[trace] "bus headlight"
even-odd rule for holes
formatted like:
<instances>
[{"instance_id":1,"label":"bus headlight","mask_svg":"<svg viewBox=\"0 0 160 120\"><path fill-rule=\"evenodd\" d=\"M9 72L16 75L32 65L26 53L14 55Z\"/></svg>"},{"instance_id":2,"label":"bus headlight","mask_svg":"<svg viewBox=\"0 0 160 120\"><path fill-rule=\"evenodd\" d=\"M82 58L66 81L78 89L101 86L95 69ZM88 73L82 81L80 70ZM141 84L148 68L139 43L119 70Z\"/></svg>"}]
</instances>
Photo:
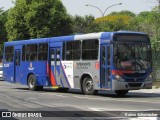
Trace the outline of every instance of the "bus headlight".
<instances>
[{"instance_id":1,"label":"bus headlight","mask_svg":"<svg viewBox=\"0 0 160 120\"><path fill-rule=\"evenodd\" d=\"M118 81L124 82L125 81L120 75L116 74L114 74L115 79Z\"/></svg>"},{"instance_id":2,"label":"bus headlight","mask_svg":"<svg viewBox=\"0 0 160 120\"><path fill-rule=\"evenodd\" d=\"M151 73L145 80L146 81L152 81L153 79L153 77Z\"/></svg>"}]
</instances>

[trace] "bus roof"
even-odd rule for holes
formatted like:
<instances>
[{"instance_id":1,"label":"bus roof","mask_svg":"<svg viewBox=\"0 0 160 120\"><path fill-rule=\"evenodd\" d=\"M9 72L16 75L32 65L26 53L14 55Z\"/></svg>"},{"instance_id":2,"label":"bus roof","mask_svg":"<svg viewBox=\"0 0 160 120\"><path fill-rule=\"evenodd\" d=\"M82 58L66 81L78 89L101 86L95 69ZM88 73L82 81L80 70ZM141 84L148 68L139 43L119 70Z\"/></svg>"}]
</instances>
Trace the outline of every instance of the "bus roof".
<instances>
[{"instance_id":1,"label":"bus roof","mask_svg":"<svg viewBox=\"0 0 160 120\"><path fill-rule=\"evenodd\" d=\"M145 35L145 33L141 32L125 31L118 31L114 32L104 32L94 33L84 34L76 35L64 36L56 37L44 38L40 38L25 40L13 41L9 42L5 42L5 46L17 45L26 44L40 43L53 42L53 41L55 42L59 42L73 40L91 39L106 39L110 40L110 39L113 35L114 34L126 34L124 33L133 34L140 34Z\"/></svg>"}]
</instances>

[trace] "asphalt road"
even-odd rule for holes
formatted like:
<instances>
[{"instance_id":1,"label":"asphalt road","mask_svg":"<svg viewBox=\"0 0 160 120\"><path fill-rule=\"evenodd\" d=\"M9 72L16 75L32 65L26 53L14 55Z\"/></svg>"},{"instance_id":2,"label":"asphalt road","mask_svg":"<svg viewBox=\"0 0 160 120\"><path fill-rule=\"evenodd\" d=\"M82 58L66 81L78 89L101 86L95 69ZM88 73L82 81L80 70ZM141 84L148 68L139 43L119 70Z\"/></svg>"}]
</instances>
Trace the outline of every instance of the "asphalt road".
<instances>
[{"instance_id":1,"label":"asphalt road","mask_svg":"<svg viewBox=\"0 0 160 120\"><path fill-rule=\"evenodd\" d=\"M55 90L50 88L46 88L45 87L43 91L30 91L27 86L25 86L17 84L12 84L4 81L0 81L0 111L50 111L47 116L53 116L53 114L57 114L55 116L59 117L59 114L64 116L65 117L72 117L71 113L64 112L67 111L71 111L76 113L72 116L74 117L74 115L78 115L79 117L83 117L83 111L90 111L85 113L89 116L98 117L99 119L98 115L113 117L122 117L119 112L122 111L138 111L142 112L147 111L160 111L160 94L156 93L149 93L131 92L124 97L118 97L112 92L106 91L102 91L97 94L99 95L94 95L90 96L81 94L81 92L77 90L70 90L66 93L62 92L58 92ZM61 111L57 113L56 113L57 111ZM118 111L116 112L111 112L113 111ZM80 111L81 112L76 112L76 111ZM90 119L92 118L87 118Z\"/></svg>"}]
</instances>

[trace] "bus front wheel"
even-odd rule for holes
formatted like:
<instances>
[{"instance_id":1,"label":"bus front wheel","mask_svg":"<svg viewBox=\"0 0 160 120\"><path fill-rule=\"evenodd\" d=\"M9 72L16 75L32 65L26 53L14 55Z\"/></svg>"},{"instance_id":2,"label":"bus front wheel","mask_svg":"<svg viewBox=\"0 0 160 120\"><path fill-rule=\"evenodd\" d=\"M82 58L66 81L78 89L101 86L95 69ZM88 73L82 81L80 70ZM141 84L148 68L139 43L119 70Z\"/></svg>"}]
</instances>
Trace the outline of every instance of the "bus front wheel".
<instances>
[{"instance_id":1,"label":"bus front wheel","mask_svg":"<svg viewBox=\"0 0 160 120\"><path fill-rule=\"evenodd\" d=\"M35 75L31 74L30 76L29 74L28 81L28 85L29 89L33 91L38 90L42 90L43 88L43 86L36 86L36 79Z\"/></svg>"},{"instance_id":2,"label":"bus front wheel","mask_svg":"<svg viewBox=\"0 0 160 120\"><path fill-rule=\"evenodd\" d=\"M119 96L125 96L128 92L128 90L115 90L115 93Z\"/></svg>"},{"instance_id":3,"label":"bus front wheel","mask_svg":"<svg viewBox=\"0 0 160 120\"><path fill-rule=\"evenodd\" d=\"M92 95L97 93L97 90L95 90L93 84L93 80L89 77L85 77L87 78L84 78L82 85L82 89L85 94L88 95Z\"/></svg>"}]
</instances>

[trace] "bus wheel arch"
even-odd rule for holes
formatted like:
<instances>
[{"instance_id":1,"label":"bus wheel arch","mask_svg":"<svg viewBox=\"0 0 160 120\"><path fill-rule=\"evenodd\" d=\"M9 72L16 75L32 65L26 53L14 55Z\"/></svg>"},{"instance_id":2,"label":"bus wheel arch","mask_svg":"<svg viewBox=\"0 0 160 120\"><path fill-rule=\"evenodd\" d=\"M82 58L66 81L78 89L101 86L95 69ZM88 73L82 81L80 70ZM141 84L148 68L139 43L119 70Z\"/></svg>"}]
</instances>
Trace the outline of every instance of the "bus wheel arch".
<instances>
[{"instance_id":1,"label":"bus wheel arch","mask_svg":"<svg viewBox=\"0 0 160 120\"><path fill-rule=\"evenodd\" d=\"M37 86L36 84L37 80L35 74L31 73L29 73L27 77L27 84L29 88L29 90L35 91L38 90L42 90L43 88L43 86Z\"/></svg>"},{"instance_id":2,"label":"bus wheel arch","mask_svg":"<svg viewBox=\"0 0 160 120\"><path fill-rule=\"evenodd\" d=\"M97 93L97 90L94 89L94 86L92 77L88 74L83 74L80 81L81 89L82 92L87 95L92 95Z\"/></svg>"}]
</instances>

